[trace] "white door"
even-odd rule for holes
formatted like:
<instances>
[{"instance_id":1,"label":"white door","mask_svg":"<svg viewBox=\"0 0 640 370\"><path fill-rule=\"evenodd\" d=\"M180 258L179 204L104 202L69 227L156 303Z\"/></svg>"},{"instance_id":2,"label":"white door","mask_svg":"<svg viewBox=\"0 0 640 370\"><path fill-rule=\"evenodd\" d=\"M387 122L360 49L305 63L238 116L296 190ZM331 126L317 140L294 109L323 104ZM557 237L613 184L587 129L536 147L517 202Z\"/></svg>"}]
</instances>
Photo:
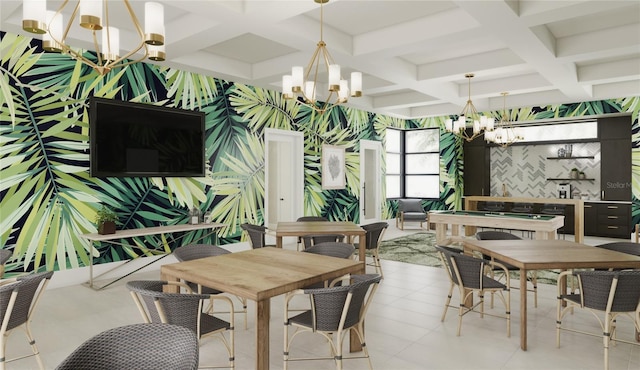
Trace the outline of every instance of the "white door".
<instances>
[{"instance_id":1,"label":"white door","mask_svg":"<svg viewBox=\"0 0 640 370\"><path fill-rule=\"evenodd\" d=\"M360 143L360 207L360 224L366 224L380 221L382 212L382 182L383 180L381 168L382 163L381 159L382 151L382 146L379 141L361 140Z\"/></svg>"},{"instance_id":2,"label":"white door","mask_svg":"<svg viewBox=\"0 0 640 370\"><path fill-rule=\"evenodd\" d=\"M265 134L265 225L269 228L274 229L279 221L294 221L303 214L304 171L303 134L299 132L273 129L266 129Z\"/></svg>"}]
</instances>

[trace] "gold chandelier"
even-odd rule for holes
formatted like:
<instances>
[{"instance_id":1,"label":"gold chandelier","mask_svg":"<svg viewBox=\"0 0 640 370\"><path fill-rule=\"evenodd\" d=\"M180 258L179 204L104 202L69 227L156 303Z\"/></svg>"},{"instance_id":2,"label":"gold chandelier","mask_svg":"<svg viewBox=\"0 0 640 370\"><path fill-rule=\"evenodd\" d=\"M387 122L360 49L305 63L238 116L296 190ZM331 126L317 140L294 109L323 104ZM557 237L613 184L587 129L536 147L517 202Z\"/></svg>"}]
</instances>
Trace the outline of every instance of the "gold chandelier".
<instances>
[{"instance_id":1,"label":"gold chandelier","mask_svg":"<svg viewBox=\"0 0 640 370\"><path fill-rule=\"evenodd\" d=\"M145 27L144 32L128 0L120 0L126 8L140 41L136 48L124 55L120 55L119 44L119 30L109 25L109 7L115 1L103 0L76 0L69 20L65 27L62 12L69 4L70 0L65 0L57 11L46 11L46 0L23 0L23 29L29 32L43 35L43 48L47 51L64 53L90 66L101 75L107 74L110 70L140 62L146 58L155 61L164 61L166 57L164 46L165 29L164 24L164 9L161 4L154 2L145 2ZM97 61L84 56L82 50L74 50L66 42L68 34L77 17L79 26L90 31L92 35ZM135 60L128 59L142 50L143 56ZM101 32L101 44L97 41Z\"/></svg>"},{"instance_id":2,"label":"gold chandelier","mask_svg":"<svg viewBox=\"0 0 640 370\"><path fill-rule=\"evenodd\" d=\"M491 132L494 128L495 119L492 117L480 116L473 104L471 98L471 80L474 76L474 74L470 73L464 75L468 80L468 100L459 117L456 121L448 118L445 122L445 130L467 141L471 141L485 132ZM470 134L467 129L469 127L472 129Z\"/></svg>"},{"instance_id":3,"label":"gold chandelier","mask_svg":"<svg viewBox=\"0 0 640 370\"><path fill-rule=\"evenodd\" d=\"M317 43L317 47L307 67L305 72L302 66L293 66L291 75L284 75L282 79L282 91L285 99L293 99L298 96L302 98L301 103L310 107L321 114L339 104L347 102L349 96L354 97L360 97L362 94L362 76L361 72L351 72L351 93L349 89L348 81L342 78L340 71L340 66L336 64L326 48L326 44L323 39L323 4L330 0L313 0L320 5L320 41ZM322 72L326 72L328 76L328 95L324 102L320 103L316 92L318 85L318 75Z\"/></svg>"},{"instance_id":4,"label":"gold chandelier","mask_svg":"<svg viewBox=\"0 0 640 370\"><path fill-rule=\"evenodd\" d=\"M502 92L503 100L503 110L501 119L496 126L494 131L485 133L485 139L487 142L496 144L504 148L516 142L524 139L525 138L518 134L509 119L506 109L506 98L507 92Z\"/></svg>"}]
</instances>

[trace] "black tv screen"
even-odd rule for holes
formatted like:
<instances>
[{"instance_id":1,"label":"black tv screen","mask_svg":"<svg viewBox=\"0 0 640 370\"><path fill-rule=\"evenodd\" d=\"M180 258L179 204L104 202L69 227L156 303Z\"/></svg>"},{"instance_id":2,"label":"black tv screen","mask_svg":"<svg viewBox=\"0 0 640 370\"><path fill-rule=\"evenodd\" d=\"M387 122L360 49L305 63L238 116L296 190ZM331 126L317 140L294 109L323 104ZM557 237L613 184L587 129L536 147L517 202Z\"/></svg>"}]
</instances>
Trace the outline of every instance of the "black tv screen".
<instances>
[{"instance_id":1,"label":"black tv screen","mask_svg":"<svg viewBox=\"0 0 640 370\"><path fill-rule=\"evenodd\" d=\"M90 133L90 175L96 177L205 177L205 152L204 147L205 125L205 114L201 112L156 106L149 104L127 102L103 98L91 97L89 115Z\"/></svg>"}]
</instances>

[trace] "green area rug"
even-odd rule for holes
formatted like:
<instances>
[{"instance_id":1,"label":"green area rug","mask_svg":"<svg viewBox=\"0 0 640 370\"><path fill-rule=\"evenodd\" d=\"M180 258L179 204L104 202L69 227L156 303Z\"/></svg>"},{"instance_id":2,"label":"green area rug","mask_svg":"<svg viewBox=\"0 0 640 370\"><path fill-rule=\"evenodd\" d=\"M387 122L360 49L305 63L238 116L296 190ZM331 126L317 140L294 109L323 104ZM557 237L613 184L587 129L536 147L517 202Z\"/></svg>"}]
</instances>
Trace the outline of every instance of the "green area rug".
<instances>
[{"instance_id":1,"label":"green area rug","mask_svg":"<svg viewBox=\"0 0 640 370\"><path fill-rule=\"evenodd\" d=\"M414 234L384 241L380 244L379 254L381 259L422 265L436 267L442 267L440 259L434 247L435 243L435 233L426 233L422 232ZM538 283L542 283L556 285L558 272L544 270L537 272ZM517 278L517 274L515 274L514 278Z\"/></svg>"}]
</instances>

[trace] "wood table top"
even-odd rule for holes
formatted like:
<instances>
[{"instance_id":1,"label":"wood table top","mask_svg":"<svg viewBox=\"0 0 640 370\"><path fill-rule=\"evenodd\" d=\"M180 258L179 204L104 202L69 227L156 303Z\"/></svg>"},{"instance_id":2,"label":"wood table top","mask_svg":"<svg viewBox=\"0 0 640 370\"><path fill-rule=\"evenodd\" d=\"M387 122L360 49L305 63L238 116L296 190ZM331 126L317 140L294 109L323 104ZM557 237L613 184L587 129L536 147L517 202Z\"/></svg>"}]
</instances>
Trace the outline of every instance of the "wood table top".
<instances>
[{"instance_id":1,"label":"wood table top","mask_svg":"<svg viewBox=\"0 0 640 370\"><path fill-rule=\"evenodd\" d=\"M476 250L514 265L519 268L534 269L562 269L585 268L640 268L640 257L632 255L565 240L533 240L529 239L517 240L476 240L471 239L463 241L465 248Z\"/></svg>"},{"instance_id":2,"label":"wood table top","mask_svg":"<svg viewBox=\"0 0 640 370\"><path fill-rule=\"evenodd\" d=\"M353 222L345 221L308 221L303 222L278 222L275 232L276 232L276 236L295 236L328 234L360 235L365 234L365 230Z\"/></svg>"},{"instance_id":3,"label":"wood table top","mask_svg":"<svg viewBox=\"0 0 640 370\"><path fill-rule=\"evenodd\" d=\"M350 259L344 259L271 247L250 250L166 265L161 266L161 274L176 277L242 297L258 301L267 299L315 283L335 278L346 274L362 272L363 266L361 262Z\"/></svg>"}]
</instances>

